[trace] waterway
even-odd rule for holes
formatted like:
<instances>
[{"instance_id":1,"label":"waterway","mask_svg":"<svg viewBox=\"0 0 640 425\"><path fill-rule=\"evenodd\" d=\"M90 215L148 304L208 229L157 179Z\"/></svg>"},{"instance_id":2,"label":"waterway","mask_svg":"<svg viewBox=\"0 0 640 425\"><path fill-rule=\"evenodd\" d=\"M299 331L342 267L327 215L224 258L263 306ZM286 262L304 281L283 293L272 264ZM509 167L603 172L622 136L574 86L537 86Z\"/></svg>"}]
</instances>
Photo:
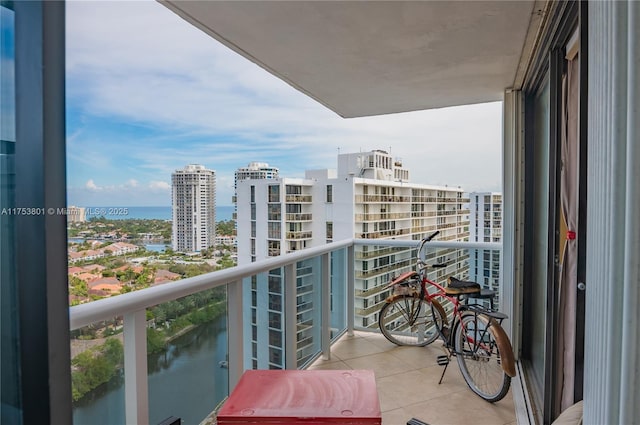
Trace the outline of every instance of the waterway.
<instances>
[{"instance_id":1,"label":"waterway","mask_svg":"<svg viewBox=\"0 0 640 425\"><path fill-rule=\"evenodd\" d=\"M199 326L172 341L165 353L148 356L149 408L149 419L151 424L156 424L170 416L181 417L183 425L198 425L228 393L228 370L218 363L227 359L227 336L226 315L222 315L213 321ZM121 425L125 423L124 402L124 379L118 376L75 403L73 413L74 425Z\"/></svg>"}]
</instances>

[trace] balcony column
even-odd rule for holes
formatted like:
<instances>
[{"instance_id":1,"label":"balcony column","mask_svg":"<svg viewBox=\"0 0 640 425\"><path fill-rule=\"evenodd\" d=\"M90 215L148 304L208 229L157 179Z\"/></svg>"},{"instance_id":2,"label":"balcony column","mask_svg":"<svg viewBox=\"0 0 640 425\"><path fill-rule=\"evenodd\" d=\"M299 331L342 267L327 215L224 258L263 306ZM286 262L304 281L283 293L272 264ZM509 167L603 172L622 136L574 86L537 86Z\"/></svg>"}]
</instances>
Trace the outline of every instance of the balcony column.
<instances>
[{"instance_id":1,"label":"balcony column","mask_svg":"<svg viewBox=\"0 0 640 425\"><path fill-rule=\"evenodd\" d=\"M584 423L635 423L640 416L640 327L640 286L640 222L637 215L640 210L640 180L637 176L637 166L640 161L640 93L640 3L631 2L589 2L588 7L588 153L587 236L584 393Z\"/></svg>"},{"instance_id":2,"label":"balcony column","mask_svg":"<svg viewBox=\"0 0 640 425\"><path fill-rule=\"evenodd\" d=\"M149 420L148 407L147 345L146 324L146 310L143 309L130 313L124 315L124 328L123 332L124 342L125 399L125 418L126 424L148 424Z\"/></svg>"}]
</instances>

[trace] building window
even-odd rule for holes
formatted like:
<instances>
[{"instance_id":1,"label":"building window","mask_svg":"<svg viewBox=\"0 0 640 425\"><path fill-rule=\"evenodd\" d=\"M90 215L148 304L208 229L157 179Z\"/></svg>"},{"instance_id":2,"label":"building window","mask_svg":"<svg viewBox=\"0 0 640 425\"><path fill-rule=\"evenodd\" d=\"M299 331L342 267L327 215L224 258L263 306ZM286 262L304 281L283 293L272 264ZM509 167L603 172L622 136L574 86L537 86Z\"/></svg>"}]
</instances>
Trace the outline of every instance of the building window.
<instances>
[{"instance_id":1,"label":"building window","mask_svg":"<svg viewBox=\"0 0 640 425\"><path fill-rule=\"evenodd\" d=\"M268 222L268 238L273 239L280 239L281 237L281 223L279 222Z\"/></svg>"},{"instance_id":2,"label":"building window","mask_svg":"<svg viewBox=\"0 0 640 425\"><path fill-rule=\"evenodd\" d=\"M250 187L250 201L251 203L255 203L255 186L253 185L251 186Z\"/></svg>"},{"instance_id":3,"label":"building window","mask_svg":"<svg viewBox=\"0 0 640 425\"><path fill-rule=\"evenodd\" d=\"M280 221L281 219L281 205L279 204L272 204L268 205L268 220L273 221Z\"/></svg>"},{"instance_id":4,"label":"building window","mask_svg":"<svg viewBox=\"0 0 640 425\"><path fill-rule=\"evenodd\" d=\"M332 191L333 187L332 185L327 185L326 188L326 202L328 203L332 203L333 201L333 195Z\"/></svg>"},{"instance_id":5,"label":"building window","mask_svg":"<svg viewBox=\"0 0 640 425\"><path fill-rule=\"evenodd\" d=\"M326 222L326 238L329 239L333 239L333 222Z\"/></svg>"},{"instance_id":6,"label":"building window","mask_svg":"<svg viewBox=\"0 0 640 425\"><path fill-rule=\"evenodd\" d=\"M279 192L280 187L276 185L270 185L269 187L268 185L268 190L269 202L280 202L280 190Z\"/></svg>"},{"instance_id":7,"label":"building window","mask_svg":"<svg viewBox=\"0 0 640 425\"><path fill-rule=\"evenodd\" d=\"M269 309L271 310L278 311L278 312L282 310L282 299L280 295L278 294L269 294Z\"/></svg>"},{"instance_id":8,"label":"building window","mask_svg":"<svg viewBox=\"0 0 640 425\"><path fill-rule=\"evenodd\" d=\"M269 276L268 281L268 286L269 292L279 294L281 293L281 278L278 276Z\"/></svg>"},{"instance_id":9,"label":"building window","mask_svg":"<svg viewBox=\"0 0 640 425\"><path fill-rule=\"evenodd\" d=\"M282 334L280 331L276 330L269 330L269 345L279 347L283 346L282 345Z\"/></svg>"},{"instance_id":10,"label":"building window","mask_svg":"<svg viewBox=\"0 0 640 425\"><path fill-rule=\"evenodd\" d=\"M271 256L279 256L280 254L280 241L270 241L272 240L268 241L268 255Z\"/></svg>"}]
</instances>

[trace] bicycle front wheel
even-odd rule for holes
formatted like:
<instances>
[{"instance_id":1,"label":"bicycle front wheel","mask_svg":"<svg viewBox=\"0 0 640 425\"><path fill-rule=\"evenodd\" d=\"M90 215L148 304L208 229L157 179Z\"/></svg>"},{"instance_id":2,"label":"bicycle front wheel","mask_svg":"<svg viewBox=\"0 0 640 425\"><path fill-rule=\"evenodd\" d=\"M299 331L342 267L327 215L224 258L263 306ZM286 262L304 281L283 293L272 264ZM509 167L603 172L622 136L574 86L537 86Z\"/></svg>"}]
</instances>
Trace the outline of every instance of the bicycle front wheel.
<instances>
[{"instance_id":1,"label":"bicycle front wheel","mask_svg":"<svg viewBox=\"0 0 640 425\"><path fill-rule=\"evenodd\" d=\"M417 346L424 346L433 342L438 336L438 331L436 325L436 319L441 324L441 319L437 310L431 308L431 303L424 299L408 296L399 297L385 304L382 308L379 314L378 324L383 335L391 342L398 345Z\"/></svg>"},{"instance_id":2,"label":"bicycle front wheel","mask_svg":"<svg viewBox=\"0 0 640 425\"><path fill-rule=\"evenodd\" d=\"M501 400L509 390L511 379L504 371L501 364L501 356L496 341L494 326L485 315L464 314L456 327L455 344L456 355L461 372L470 389L482 398L492 403Z\"/></svg>"}]
</instances>

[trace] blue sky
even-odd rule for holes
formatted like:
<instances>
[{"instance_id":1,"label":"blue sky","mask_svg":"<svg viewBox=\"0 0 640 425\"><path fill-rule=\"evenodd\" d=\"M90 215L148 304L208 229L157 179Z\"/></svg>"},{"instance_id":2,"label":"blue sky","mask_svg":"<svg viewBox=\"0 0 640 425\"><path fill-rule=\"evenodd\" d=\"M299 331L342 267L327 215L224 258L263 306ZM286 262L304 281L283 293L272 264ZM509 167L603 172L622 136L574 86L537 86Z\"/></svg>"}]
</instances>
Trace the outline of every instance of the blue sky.
<instances>
[{"instance_id":1,"label":"blue sky","mask_svg":"<svg viewBox=\"0 0 640 425\"><path fill-rule=\"evenodd\" d=\"M231 205L234 170L253 161L261 161L279 167L284 177L303 177L305 169L335 168L338 148L342 153L391 148L392 155L401 158L416 183L460 186L468 191L501 190L501 103L495 103L355 119L343 119L190 25L156 1L91 2L67 1L67 175L69 204L85 206L125 206L170 205L170 173L190 163L202 164L217 172L217 204Z\"/></svg>"}]
</instances>

